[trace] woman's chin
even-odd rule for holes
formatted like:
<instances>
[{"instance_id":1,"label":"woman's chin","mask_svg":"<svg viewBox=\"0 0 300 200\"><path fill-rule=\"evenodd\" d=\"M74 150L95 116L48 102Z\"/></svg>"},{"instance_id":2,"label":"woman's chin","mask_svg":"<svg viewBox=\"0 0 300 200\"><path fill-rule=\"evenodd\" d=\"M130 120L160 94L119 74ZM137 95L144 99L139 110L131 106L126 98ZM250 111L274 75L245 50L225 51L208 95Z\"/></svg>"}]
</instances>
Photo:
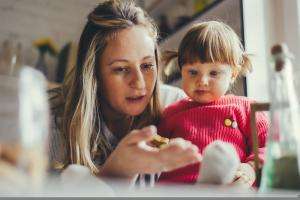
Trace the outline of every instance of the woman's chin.
<instances>
[{"instance_id":1,"label":"woman's chin","mask_svg":"<svg viewBox=\"0 0 300 200\"><path fill-rule=\"evenodd\" d=\"M139 110L141 111L132 111L129 113L128 114L128 115L133 116L137 116L141 114L144 110Z\"/></svg>"},{"instance_id":2,"label":"woman's chin","mask_svg":"<svg viewBox=\"0 0 300 200\"><path fill-rule=\"evenodd\" d=\"M128 106L125 112L126 112L127 115L134 116L140 115L145 109L146 106L141 106L137 108L138 107L134 107Z\"/></svg>"},{"instance_id":3,"label":"woman's chin","mask_svg":"<svg viewBox=\"0 0 300 200\"><path fill-rule=\"evenodd\" d=\"M131 116L136 116L141 114L145 109L147 105L147 103L146 98L140 98L142 99L132 101L131 99L131 101L127 101L124 108L125 113Z\"/></svg>"}]
</instances>

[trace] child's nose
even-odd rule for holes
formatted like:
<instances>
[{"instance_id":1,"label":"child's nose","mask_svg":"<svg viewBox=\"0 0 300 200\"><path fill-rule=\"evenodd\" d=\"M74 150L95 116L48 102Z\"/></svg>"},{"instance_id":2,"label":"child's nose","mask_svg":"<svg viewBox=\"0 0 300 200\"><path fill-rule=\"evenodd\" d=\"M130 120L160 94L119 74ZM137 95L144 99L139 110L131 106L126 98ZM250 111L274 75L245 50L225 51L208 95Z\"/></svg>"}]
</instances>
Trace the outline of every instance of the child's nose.
<instances>
[{"instance_id":1,"label":"child's nose","mask_svg":"<svg viewBox=\"0 0 300 200\"><path fill-rule=\"evenodd\" d=\"M207 76L203 75L201 76L199 81L201 85L207 86L209 82L209 78Z\"/></svg>"}]
</instances>

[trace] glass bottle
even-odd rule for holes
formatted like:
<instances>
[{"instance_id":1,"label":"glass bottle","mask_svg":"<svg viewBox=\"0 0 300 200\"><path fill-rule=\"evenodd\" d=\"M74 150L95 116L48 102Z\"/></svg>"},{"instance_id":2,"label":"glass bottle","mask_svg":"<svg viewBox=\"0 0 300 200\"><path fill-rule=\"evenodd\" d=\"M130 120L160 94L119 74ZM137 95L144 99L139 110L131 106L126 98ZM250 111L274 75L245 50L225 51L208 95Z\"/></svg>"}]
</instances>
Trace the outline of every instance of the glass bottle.
<instances>
[{"instance_id":1,"label":"glass bottle","mask_svg":"<svg viewBox=\"0 0 300 200\"><path fill-rule=\"evenodd\" d=\"M292 56L285 44L279 44L273 46L271 50L273 61L271 65L270 76L269 86L270 92L270 117L271 121L266 150L266 158L262 173L262 178L260 187L260 191L264 192L275 188L280 189L300 189L299 162L299 127L299 107L293 82L293 68L291 60Z\"/></svg>"},{"instance_id":2,"label":"glass bottle","mask_svg":"<svg viewBox=\"0 0 300 200\"><path fill-rule=\"evenodd\" d=\"M29 194L42 191L47 177L46 171L48 162L47 149L47 140L49 128L49 111L46 90L46 79L40 72L30 67L22 67L16 75L0 75L0 164L0 194Z\"/></svg>"}]
</instances>

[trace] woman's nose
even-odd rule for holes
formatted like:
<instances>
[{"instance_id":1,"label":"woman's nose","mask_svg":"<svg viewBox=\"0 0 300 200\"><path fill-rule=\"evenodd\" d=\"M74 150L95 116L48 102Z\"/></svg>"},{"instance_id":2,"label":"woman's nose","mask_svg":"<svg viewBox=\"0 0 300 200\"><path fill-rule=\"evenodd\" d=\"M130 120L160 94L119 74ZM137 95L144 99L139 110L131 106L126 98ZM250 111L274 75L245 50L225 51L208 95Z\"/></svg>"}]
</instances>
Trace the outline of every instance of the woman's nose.
<instances>
[{"instance_id":1,"label":"woman's nose","mask_svg":"<svg viewBox=\"0 0 300 200\"><path fill-rule=\"evenodd\" d=\"M130 84L131 87L137 89L144 89L146 85L143 73L142 74L141 70L137 70L132 73L132 78Z\"/></svg>"}]
</instances>

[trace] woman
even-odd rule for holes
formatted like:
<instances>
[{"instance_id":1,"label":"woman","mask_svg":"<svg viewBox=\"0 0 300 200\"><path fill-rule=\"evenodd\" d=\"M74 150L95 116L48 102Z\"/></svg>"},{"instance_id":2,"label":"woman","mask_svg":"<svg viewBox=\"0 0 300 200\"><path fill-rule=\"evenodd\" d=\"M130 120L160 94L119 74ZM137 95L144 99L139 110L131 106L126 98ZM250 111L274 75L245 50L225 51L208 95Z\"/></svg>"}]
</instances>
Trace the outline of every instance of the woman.
<instances>
[{"instance_id":1,"label":"woman","mask_svg":"<svg viewBox=\"0 0 300 200\"><path fill-rule=\"evenodd\" d=\"M112 1L101 3L89 14L87 23L80 38L77 63L74 71L61 88L52 92L52 110L55 117L54 124L55 128L51 138L50 155L55 168L65 167L71 164L79 164L89 167L93 173L99 176L110 176L125 177L133 180L137 174L154 173L172 170L192 163L199 162L200 158L197 148L189 142L178 138L174 139L162 149L151 147L147 144L157 132L155 126L149 126L158 122L160 115L160 108L158 96L158 51L156 43L157 37L157 30L153 22L144 12L131 1Z\"/></svg>"}]
</instances>

